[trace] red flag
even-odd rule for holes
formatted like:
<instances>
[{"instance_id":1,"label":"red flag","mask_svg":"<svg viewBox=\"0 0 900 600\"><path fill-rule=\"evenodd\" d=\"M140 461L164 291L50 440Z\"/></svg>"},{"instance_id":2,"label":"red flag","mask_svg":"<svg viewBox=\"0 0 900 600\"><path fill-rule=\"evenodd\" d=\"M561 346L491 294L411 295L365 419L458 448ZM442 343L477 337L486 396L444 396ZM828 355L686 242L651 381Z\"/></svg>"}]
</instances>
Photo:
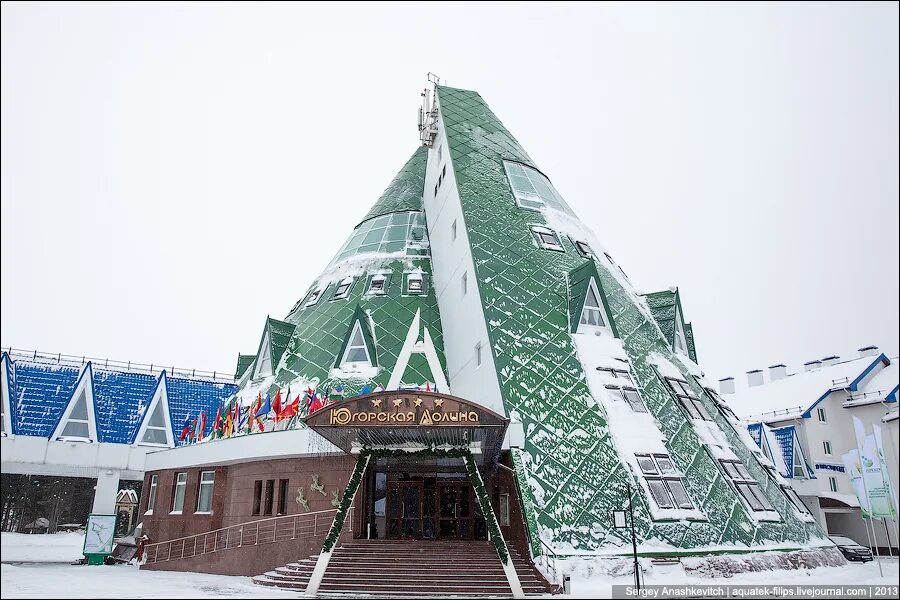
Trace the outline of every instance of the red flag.
<instances>
[{"instance_id":1,"label":"red flag","mask_svg":"<svg viewBox=\"0 0 900 600\"><path fill-rule=\"evenodd\" d=\"M431 391L430 384L429 382L426 382L426 386L425 390L426 392L430 392Z\"/></svg>"},{"instance_id":2,"label":"red flag","mask_svg":"<svg viewBox=\"0 0 900 600\"><path fill-rule=\"evenodd\" d=\"M281 393L279 388L275 396L273 403L273 411L275 414L275 420L277 423L280 419L280 413L282 409L281 398Z\"/></svg>"},{"instance_id":3,"label":"red flag","mask_svg":"<svg viewBox=\"0 0 900 600\"><path fill-rule=\"evenodd\" d=\"M218 436L224 435L224 424L222 418L222 404L218 408L213 427L213 433Z\"/></svg>"},{"instance_id":4,"label":"red flag","mask_svg":"<svg viewBox=\"0 0 900 600\"><path fill-rule=\"evenodd\" d=\"M294 401L289 403L284 406L280 415L280 419L286 419L295 416L299 413L300 395L298 394L294 400Z\"/></svg>"},{"instance_id":5,"label":"red flag","mask_svg":"<svg viewBox=\"0 0 900 600\"><path fill-rule=\"evenodd\" d=\"M207 422L207 415L206 411L201 412L199 432L198 438L202 440L204 436Z\"/></svg>"}]
</instances>

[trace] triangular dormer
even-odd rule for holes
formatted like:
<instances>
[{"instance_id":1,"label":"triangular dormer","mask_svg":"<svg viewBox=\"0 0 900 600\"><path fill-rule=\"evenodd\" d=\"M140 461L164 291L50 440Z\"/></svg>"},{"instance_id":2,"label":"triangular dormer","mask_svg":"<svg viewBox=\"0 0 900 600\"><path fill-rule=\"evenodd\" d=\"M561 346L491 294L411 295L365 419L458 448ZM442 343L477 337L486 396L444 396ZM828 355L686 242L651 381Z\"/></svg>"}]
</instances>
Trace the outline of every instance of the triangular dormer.
<instances>
[{"instance_id":1,"label":"triangular dormer","mask_svg":"<svg viewBox=\"0 0 900 600\"><path fill-rule=\"evenodd\" d=\"M273 375L293 333L294 325L283 321L267 317L262 337L253 367L253 379L265 377Z\"/></svg>"},{"instance_id":2,"label":"triangular dormer","mask_svg":"<svg viewBox=\"0 0 900 600\"><path fill-rule=\"evenodd\" d=\"M387 386L387 390L395 390L404 385L422 385L429 382L434 384L437 390L445 393L449 392L447 381L439 360L433 341L427 326L421 322L421 311L417 310L409 329Z\"/></svg>"},{"instance_id":3,"label":"triangular dormer","mask_svg":"<svg viewBox=\"0 0 900 600\"><path fill-rule=\"evenodd\" d=\"M91 363L89 361L82 370L72 395L50 439L60 441L75 441L96 443L98 441L96 424L92 369Z\"/></svg>"},{"instance_id":4,"label":"triangular dormer","mask_svg":"<svg viewBox=\"0 0 900 600\"><path fill-rule=\"evenodd\" d=\"M175 447L175 440L168 406L167 381L165 371L160 376L150 402L145 411L140 425L133 439L133 444L141 446L166 447L171 448Z\"/></svg>"},{"instance_id":5,"label":"triangular dormer","mask_svg":"<svg viewBox=\"0 0 900 600\"><path fill-rule=\"evenodd\" d=\"M374 342L368 315L361 308L357 306L348 331L336 360L335 368L345 371L358 371L377 366L377 360Z\"/></svg>"},{"instance_id":6,"label":"triangular dormer","mask_svg":"<svg viewBox=\"0 0 900 600\"><path fill-rule=\"evenodd\" d=\"M0 412L0 435L11 438L14 434L14 414L12 411L13 407L10 401L11 395L10 391L11 375L11 362L7 353L4 352L0 361Z\"/></svg>"},{"instance_id":7,"label":"triangular dormer","mask_svg":"<svg viewBox=\"0 0 900 600\"><path fill-rule=\"evenodd\" d=\"M691 325L684 321L683 311L678 288L674 287L667 290L645 294L644 297L651 312L671 350L689 358L696 363L695 341Z\"/></svg>"},{"instance_id":8,"label":"triangular dormer","mask_svg":"<svg viewBox=\"0 0 900 600\"><path fill-rule=\"evenodd\" d=\"M673 346L673 350L688 357L689 352L683 319L680 308L676 304L675 328Z\"/></svg>"},{"instance_id":9,"label":"triangular dormer","mask_svg":"<svg viewBox=\"0 0 900 600\"><path fill-rule=\"evenodd\" d=\"M600 279L594 261L589 261L569 273L569 303L570 329L571 333L586 334L584 333L602 334L606 332L617 337L618 333L611 317L606 296L600 283Z\"/></svg>"}]
</instances>

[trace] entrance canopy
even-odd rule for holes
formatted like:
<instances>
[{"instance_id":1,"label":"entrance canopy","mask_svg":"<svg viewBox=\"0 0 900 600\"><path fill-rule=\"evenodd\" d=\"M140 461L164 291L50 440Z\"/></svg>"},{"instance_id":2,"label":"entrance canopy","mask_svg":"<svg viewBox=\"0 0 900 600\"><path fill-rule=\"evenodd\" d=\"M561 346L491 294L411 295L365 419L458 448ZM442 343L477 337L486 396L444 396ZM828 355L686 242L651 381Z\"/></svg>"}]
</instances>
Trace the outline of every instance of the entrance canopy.
<instances>
[{"instance_id":1,"label":"entrance canopy","mask_svg":"<svg viewBox=\"0 0 900 600\"><path fill-rule=\"evenodd\" d=\"M394 391L370 394L337 402L324 407L305 418L306 425L346 452L351 453L365 448L382 449L467 448L481 461L491 462L500 450L508 422L506 418L484 407L459 397L430 392L406 391Z\"/></svg>"}]
</instances>

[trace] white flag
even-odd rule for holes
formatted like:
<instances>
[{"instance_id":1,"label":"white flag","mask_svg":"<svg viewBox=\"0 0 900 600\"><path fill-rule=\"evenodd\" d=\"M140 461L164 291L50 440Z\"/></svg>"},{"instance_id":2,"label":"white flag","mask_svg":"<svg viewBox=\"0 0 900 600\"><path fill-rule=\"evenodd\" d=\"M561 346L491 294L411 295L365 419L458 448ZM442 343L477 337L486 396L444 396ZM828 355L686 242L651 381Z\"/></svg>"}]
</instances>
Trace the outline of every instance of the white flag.
<instances>
[{"instance_id":1,"label":"white flag","mask_svg":"<svg viewBox=\"0 0 900 600\"><path fill-rule=\"evenodd\" d=\"M898 504L897 487L891 479L889 470L886 463L882 438L882 431L879 425L873 423L873 434L875 442L876 450L881 466L883 477L887 483L890 494L890 499L892 502L892 509L895 519L898 512L898 507L900 507L900 502Z\"/></svg>"},{"instance_id":2,"label":"white flag","mask_svg":"<svg viewBox=\"0 0 900 600\"><path fill-rule=\"evenodd\" d=\"M861 510L863 519L871 518L868 499L864 487L862 475L862 467L857 450L852 449L841 456L845 469L847 475L858 500Z\"/></svg>"}]
</instances>

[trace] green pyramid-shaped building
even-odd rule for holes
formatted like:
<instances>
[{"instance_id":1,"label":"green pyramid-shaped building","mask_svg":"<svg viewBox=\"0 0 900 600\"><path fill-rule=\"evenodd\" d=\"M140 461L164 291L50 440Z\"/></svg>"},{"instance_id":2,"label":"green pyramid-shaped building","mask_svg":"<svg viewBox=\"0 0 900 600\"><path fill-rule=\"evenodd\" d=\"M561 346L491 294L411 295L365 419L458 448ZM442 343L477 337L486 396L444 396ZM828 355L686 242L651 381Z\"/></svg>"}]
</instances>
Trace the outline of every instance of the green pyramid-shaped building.
<instances>
[{"instance_id":1,"label":"green pyramid-shaped building","mask_svg":"<svg viewBox=\"0 0 900 600\"><path fill-rule=\"evenodd\" d=\"M676 289L640 295L617 264L477 92L437 85L425 94L420 123L421 143L341 249L282 321L268 318L255 355L240 355L238 401L247 406L259 395L280 391L289 399L310 389L336 405L361 395L425 389L462 399L507 419L508 425L497 459L480 465L487 479L499 466L512 477L524 543L533 555L630 555L630 529L616 529L612 515L632 500L638 553L683 555L771 550L808 550L829 545L819 525L704 379L698 365L694 333L682 310L682 298ZM301 401L300 416L289 426L303 428L308 401Z\"/></svg>"}]
</instances>

